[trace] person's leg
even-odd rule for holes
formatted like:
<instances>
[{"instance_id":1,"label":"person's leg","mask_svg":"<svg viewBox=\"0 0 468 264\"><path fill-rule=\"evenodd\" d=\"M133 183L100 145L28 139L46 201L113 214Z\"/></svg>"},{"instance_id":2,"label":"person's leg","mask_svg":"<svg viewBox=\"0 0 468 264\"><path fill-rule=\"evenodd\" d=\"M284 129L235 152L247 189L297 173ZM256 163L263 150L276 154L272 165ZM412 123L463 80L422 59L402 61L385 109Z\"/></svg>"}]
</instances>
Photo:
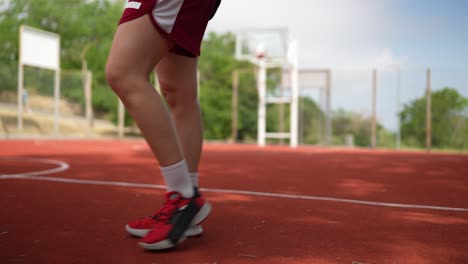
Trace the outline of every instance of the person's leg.
<instances>
[{"instance_id":1,"label":"person's leg","mask_svg":"<svg viewBox=\"0 0 468 264\"><path fill-rule=\"evenodd\" d=\"M113 43L106 68L106 78L113 89L120 98L136 122L161 166L161 170L169 190L166 196L166 201L162 208L151 217L142 221L133 221L126 225L127 231L132 234L138 231L138 235L145 236L139 245L146 249L164 249L172 247L183 241L188 235L187 230L197 225L207 217L210 211L210 205L198 204L193 187L173 123L163 101L155 89L150 85L149 76L154 68L169 51L173 44L160 34L148 16L144 16L125 22L118 27Z\"/></svg>"},{"instance_id":2,"label":"person's leg","mask_svg":"<svg viewBox=\"0 0 468 264\"><path fill-rule=\"evenodd\" d=\"M196 187L198 186L198 175L197 173L202 145L202 124L200 111L197 97L197 58L185 57L170 53L161 60L156 67L161 90L168 104L172 110L172 114L187 163L188 163L192 184ZM130 223L126 226L126 230L133 236L142 237L146 236L151 230L152 225L155 221L150 218L139 219ZM201 195L196 188L194 201L200 207L199 216L207 215L211 209L211 206ZM195 218L194 225L187 230L184 235L189 237L194 236L198 236L203 233L203 229ZM153 219L158 217L152 216Z\"/></svg>"},{"instance_id":3,"label":"person's leg","mask_svg":"<svg viewBox=\"0 0 468 264\"><path fill-rule=\"evenodd\" d=\"M202 149L203 139L203 129L201 112L198 100L197 71L198 58L192 58L171 53L162 59L156 67L158 78L162 93L171 109L173 117L186 160L187 161L193 184L198 187L198 168Z\"/></svg>"},{"instance_id":4,"label":"person's leg","mask_svg":"<svg viewBox=\"0 0 468 264\"><path fill-rule=\"evenodd\" d=\"M168 187L173 187L185 197L193 197L193 190L191 182L186 172L185 162L174 126L170 116L161 98L149 81L149 76L157 63L168 54L173 44L159 33L150 20L148 14L120 25L115 35L106 68L106 77L112 88L120 98L137 124L155 156L158 160L163 172ZM178 172L175 176L172 172Z\"/></svg>"}]
</instances>

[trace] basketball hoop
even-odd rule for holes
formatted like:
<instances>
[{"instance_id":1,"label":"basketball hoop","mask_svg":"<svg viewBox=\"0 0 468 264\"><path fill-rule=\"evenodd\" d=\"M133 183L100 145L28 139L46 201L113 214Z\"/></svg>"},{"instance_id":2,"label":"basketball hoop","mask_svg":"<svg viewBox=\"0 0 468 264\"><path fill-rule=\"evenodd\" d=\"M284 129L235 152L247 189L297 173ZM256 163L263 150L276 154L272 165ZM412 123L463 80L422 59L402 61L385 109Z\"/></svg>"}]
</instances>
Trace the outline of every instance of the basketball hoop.
<instances>
[{"instance_id":1,"label":"basketball hoop","mask_svg":"<svg viewBox=\"0 0 468 264\"><path fill-rule=\"evenodd\" d=\"M236 33L236 44L235 57L239 60L244 60L249 61L255 64L262 62L266 64L270 68L279 67L279 68L283 67L289 63L287 59L289 37L287 28L268 28L264 29L247 29L241 30Z\"/></svg>"},{"instance_id":2,"label":"basketball hoop","mask_svg":"<svg viewBox=\"0 0 468 264\"><path fill-rule=\"evenodd\" d=\"M290 41L287 28L267 28L265 29L248 29L240 31L236 33L236 44L235 55L236 59L250 62L256 65L256 86L259 98L257 122L257 141L259 146L265 146L267 138L272 138L279 139L288 138L290 142L291 147L296 147L298 143L298 72L297 61L294 56L290 56ZM290 107L290 133L278 132L267 132L266 120L267 112L267 104L284 104L287 103ZM290 89L289 95L283 95L274 98L267 95L267 83L268 79L267 72L270 69L279 69L290 72L290 77L287 82L283 81L285 87Z\"/></svg>"},{"instance_id":3,"label":"basketball hoop","mask_svg":"<svg viewBox=\"0 0 468 264\"><path fill-rule=\"evenodd\" d=\"M260 60L261 59L265 58L265 53L263 52L259 52L255 54L255 57Z\"/></svg>"}]
</instances>

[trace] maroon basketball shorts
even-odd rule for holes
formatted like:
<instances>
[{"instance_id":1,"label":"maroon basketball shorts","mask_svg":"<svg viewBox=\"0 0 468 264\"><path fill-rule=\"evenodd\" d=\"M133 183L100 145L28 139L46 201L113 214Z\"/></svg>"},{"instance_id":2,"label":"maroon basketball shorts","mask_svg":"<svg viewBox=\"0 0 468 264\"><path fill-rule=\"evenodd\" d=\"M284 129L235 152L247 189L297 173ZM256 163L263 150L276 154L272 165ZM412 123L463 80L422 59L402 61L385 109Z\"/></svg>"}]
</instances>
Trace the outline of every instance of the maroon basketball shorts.
<instances>
[{"instance_id":1,"label":"maroon basketball shorts","mask_svg":"<svg viewBox=\"0 0 468 264\"><path fill-rule=\"evenodd\" d=\"M175 45L171 51L179 55L191 57L196 57L200 55L200 48L202 39L208 22L212 16L216 5L217 0L128 0L125 6L125 9L119 23L120 24L124 23L142 16L148 14L156 29L164 36L174 41Z\"/></svg>"}]
</instances>

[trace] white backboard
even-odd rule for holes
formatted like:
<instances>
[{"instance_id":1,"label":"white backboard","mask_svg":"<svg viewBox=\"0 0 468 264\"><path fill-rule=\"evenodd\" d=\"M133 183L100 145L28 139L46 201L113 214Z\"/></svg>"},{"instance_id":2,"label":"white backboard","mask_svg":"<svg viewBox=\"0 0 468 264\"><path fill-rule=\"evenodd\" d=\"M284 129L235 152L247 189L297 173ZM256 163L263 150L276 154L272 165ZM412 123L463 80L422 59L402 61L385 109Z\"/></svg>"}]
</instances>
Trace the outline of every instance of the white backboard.
<instances>
[{"instance_id":1,"label":"white backboard","mask_svg":"<svg viewBox=\"0 0 468 264\"><path fill-rule=\"evenodd\" d=\"M235 55L238 60L250 60L254 59L261 54L267 60L275 61L276 60L286 60L288 51L288 32L287 28L268 28L264 29L248 29L238 30L236 33L236 48Z\"/></svg>"},{"instance_id":2,"label":"white backboard","mask_svg":"<svg viewBox=\"0 0 468 264\"><path fill-rule=\"evenodd\" d=\"M59 35L26 26L21 26L20 31L20 64L38 67L53 70L59 70L60 66L59 52L60 48L60 39Z\"/></svg>"},{"instance_id":3,"label":"white backboard","mask_svg":"<svg viewBox=\"0 0 468 264\"><path fill-rule=\"evenodd\" d=\"M299 73L299 86L301 89L322 88L326 88L327 84L327 75L325 71L317 70L300 70Z\"/></svg>"}]
</instances>

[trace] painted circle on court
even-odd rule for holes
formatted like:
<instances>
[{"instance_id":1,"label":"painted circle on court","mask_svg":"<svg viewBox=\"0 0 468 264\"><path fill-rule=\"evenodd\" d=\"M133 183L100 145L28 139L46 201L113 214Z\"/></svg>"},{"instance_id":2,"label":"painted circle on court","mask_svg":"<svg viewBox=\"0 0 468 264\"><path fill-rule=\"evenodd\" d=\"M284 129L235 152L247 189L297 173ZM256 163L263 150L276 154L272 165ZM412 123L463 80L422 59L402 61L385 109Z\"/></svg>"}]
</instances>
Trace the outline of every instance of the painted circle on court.
<instances>
[{"instance_id":1,"label":"painted circle on court","mask_svg":"<svg viewBox=\"0 0 468 264\"><path fill-rule=\"evenodd\" d=\"M70 168L68 163L61 161L48 159L38 158L14 157L0 157L0 177L5 178L25 177L32 176L36 176L47 175L64 171Z\"/></svg>"}]
</instances>

